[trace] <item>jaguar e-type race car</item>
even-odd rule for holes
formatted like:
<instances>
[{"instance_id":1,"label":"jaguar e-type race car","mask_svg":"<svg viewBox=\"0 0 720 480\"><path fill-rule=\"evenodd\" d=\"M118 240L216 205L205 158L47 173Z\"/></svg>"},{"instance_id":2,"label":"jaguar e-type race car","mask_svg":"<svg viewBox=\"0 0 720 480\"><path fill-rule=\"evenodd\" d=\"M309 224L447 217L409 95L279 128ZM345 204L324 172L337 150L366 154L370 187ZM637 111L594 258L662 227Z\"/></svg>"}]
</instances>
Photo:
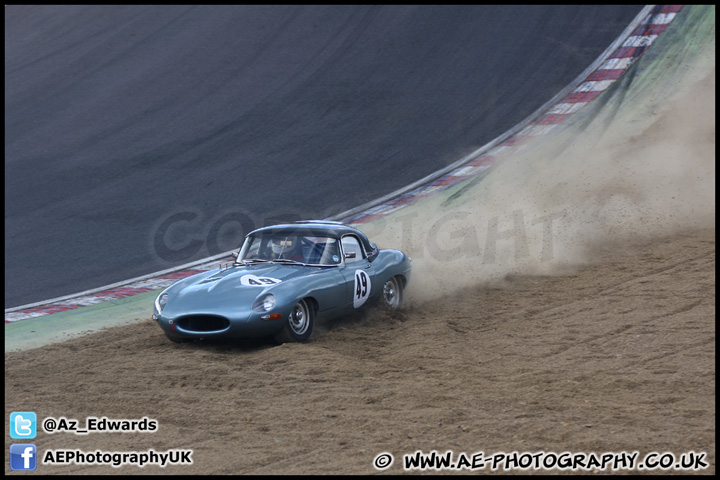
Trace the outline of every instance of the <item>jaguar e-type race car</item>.
<instances>
[{"instance_id":1,"label":"jaguar e-type race car","mask_svg":"<svg viewBox=\"0 0 720 480\"><path fill-rule=\"evenodd\" d=\"M326 221L306 221L260 228L248 234L232 266L197 274L181 280L164 290L155 300L153 318L171 340L178 342L200 338L273 336L278 342L303 342L309 339L317 322L340 317L362 307L374 304L389 310L400 309L411 269L411 258L398 250L380 249L358 230L342 223Z\"/></svg>"}]
</instances>

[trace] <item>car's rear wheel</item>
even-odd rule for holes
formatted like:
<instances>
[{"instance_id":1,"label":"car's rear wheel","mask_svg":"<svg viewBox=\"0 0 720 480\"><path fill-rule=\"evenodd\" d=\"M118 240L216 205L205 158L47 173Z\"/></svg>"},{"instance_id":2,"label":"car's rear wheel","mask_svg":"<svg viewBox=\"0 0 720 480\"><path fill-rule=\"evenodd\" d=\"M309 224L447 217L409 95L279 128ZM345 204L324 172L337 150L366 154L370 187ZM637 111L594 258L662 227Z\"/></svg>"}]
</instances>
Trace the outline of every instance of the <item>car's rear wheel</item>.
<instances>
[{"instance_id":1,"label":"car's rear wheel","mask_svg":"<svg viewBox=\"0 0 720 480\"><path fill-rule=\"evenodd\" d=\"M312 334L315 318L315 311L312 304L308 300L304 299L296 303L286 320L281 330L274 335L275 340L280 343L297 342L304 342L308 340Z\"/></svg>"},{"instance_id":2,"label":"car's rear wheel","mask_svg":"<svg viewBox=\"0 0 720 480\"><path fill-rule=\"evenodd\" d=\"M403 296L403 289L401 280L396 277L392 277L383 284L380 300L380 305L383 309L393 311L399 310L402 308Z\"/></svg>"}]
</instances>

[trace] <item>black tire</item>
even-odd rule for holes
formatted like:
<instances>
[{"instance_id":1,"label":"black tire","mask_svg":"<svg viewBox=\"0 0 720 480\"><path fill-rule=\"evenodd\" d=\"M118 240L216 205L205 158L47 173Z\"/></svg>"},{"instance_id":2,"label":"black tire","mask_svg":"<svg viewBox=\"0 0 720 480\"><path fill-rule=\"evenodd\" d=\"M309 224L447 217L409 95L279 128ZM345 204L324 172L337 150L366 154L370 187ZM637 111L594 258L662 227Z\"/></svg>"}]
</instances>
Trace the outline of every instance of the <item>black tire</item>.
<instances>
[{"instance_id":1,"label":"black tire","mask_svg":"<svg viewBox=\"0 0 720 480\"><path fill-rule=\"evenodd\" d=\"M165 334L168 339L175 343L185 343L190 341L191 339L176 336L164 331Z\"/></svg>"},{"instance_id":2,"label":"black tire","mask_svg":"<svg viewBox=\"0 0 720 480\"><path fill-rule=\"evenodd\" d=\"M395 276L390 278L383 284L381 294L380 293L379 305L383 310L392 311L397 311L402 308L403 300L403 282L399 277Z\"/></svg>"},{"instance_id":3,"label":"black tire","mask_svg":"<svg viewBox=\"0 0 720 480\"><path fill-rule=\"evenodd\" d=\"M311 336L313 331L315 320L315 312L314 305L306 299L302 299L294 306L292 311L286 320L281 330L272 336L277 343L302 342L306 342Z\"/></svg>"}]
</instances>

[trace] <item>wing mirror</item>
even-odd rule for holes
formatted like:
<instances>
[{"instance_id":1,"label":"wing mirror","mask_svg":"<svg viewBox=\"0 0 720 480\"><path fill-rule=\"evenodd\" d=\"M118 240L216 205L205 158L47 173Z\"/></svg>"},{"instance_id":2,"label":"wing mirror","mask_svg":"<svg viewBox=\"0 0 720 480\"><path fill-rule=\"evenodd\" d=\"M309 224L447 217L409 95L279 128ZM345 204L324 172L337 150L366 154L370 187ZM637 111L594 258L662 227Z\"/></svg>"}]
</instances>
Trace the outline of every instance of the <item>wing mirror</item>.
<instances>
[{"instance_id":1,"label":"wing mirror","mask_svg":"<svg viewBox=\"0 0 720 480\"><path fill-rule=\"evenodd\" d=\"M372 251L368 253L368 260L371 262L378 256L379 252L377 245L374 243L370 243L370 245L372 249Z\"/></svg>"}]
</instances>

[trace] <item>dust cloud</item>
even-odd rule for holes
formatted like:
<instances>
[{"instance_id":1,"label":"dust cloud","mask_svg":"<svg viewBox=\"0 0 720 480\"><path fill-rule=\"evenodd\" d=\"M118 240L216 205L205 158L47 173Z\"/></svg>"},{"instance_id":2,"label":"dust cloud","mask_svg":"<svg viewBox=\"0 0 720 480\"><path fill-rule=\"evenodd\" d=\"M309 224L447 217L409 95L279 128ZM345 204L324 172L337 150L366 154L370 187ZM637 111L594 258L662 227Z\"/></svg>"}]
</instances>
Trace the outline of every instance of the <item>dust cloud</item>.
<instances>
[{"instance_id":1,"label":"dust cloud","mask_svg":"<svg viewBox=\"0 0 720 480\"><path fill-rule=\"evenodd\" d=\"M367 229L382 247L400 248L413 258L413 274L406 298L410 304L434 299L466 287L481 285L501 285L511 275L553 275L570 273L580 266L605 260L612 255L637 253L643 242L697 229L714 228L715 200L715 67L700 80L687 81L669 101L662 94L628 109L608 113L608 107L593 113L595 118L580 131L577 126L534 140L519 152L497 160L495 170L453 202L442 195L401 210Z\"/></svg>"}]
</instances>

